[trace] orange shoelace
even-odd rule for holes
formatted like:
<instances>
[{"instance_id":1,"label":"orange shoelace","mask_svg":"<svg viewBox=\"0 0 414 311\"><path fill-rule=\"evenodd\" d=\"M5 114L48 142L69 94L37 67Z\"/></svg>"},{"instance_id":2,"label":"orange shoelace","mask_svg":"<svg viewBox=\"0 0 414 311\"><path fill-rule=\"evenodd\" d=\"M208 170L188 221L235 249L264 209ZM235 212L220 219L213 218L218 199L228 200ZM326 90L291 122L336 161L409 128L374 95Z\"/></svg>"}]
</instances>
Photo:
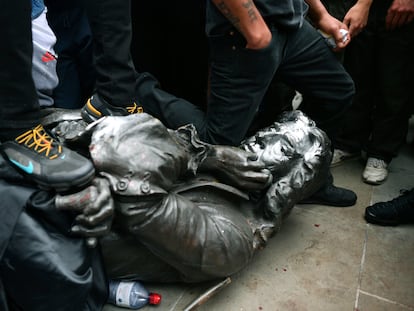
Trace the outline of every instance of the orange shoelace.
<instances>
[{"instance_id":1,"label":"orange shoelace","mask_svg":"<svg viewBox=\"0 0 414 311\"><path fill-rule=\"evenodd\" d=\"M15 140L20 144L25 144L29 148L34 150L40 154L44 153L46 157L50 159L54 159L58 157L62 152L62 145L55 143L53 138L48 135L41 124L40 124L34 128L27 131L19 136Z\"/></svg>"}]
</instances>

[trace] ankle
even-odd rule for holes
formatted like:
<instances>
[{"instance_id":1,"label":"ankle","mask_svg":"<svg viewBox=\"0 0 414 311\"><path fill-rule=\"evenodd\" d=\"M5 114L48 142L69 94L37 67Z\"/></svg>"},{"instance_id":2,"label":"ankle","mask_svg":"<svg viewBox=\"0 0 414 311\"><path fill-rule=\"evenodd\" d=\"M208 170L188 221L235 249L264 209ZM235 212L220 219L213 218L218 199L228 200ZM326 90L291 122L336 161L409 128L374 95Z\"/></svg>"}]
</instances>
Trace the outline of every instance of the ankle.
<instances>
[{"instance_id":1,"label":"ankle","mask_svg":"<svg viewBox=\"0 0 414 311\"><path fill-rule=\"evenodd\" d=\"M36 124L32 126L28 126L27 128L7 129L1 129L0 132L0 142L12 141L14 140L19 136L28 130L35 127L36 125Z\"/></svg>"}]
</instances>

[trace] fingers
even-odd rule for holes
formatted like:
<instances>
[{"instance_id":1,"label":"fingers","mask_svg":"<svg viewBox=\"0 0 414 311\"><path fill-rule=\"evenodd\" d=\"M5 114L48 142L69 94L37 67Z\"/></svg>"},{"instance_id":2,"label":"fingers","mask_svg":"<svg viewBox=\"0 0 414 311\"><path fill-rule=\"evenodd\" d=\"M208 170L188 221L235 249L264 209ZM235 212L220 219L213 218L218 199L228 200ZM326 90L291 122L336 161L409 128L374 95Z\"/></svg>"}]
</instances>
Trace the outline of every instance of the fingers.
<instances>
[{"instance_id":1,"label":"fingers","mask_svg":"<svg viewBox=\"0 0 414 311\"><path fill-rule=\"evenodd\" d=\"M82 211L85 207L93 202L95 198L91 196L96 195L96 191L92 191L93 187L94 186L90 186L79 192L73 194L67 195L61 196L63 195L56 195L55 202L56 207L61 210Z\"/></svg>"},{"instance_id":2,"label":"fingers","mask_svg":"<svg viewBox=\"0 0 414 311\"><path fill-rule=\"evenodd\" d=\"M90 198L94 200L84 205L83 214L86 215L93 215L97 214L97 218L101 211L103 206L111 206L113 210L113 204L110 190L109 186L109 182L105 179L94 179L92 184L96 187L91 187L90 192L91 193Z\"/></svg>"},{"instance_id":3,"label":"fingers","mask_svg":"<svg viewBox=\"0 0 414 311\"><path fill-rule=\"evenodd\" d=\"M113 201L109 200L106 205L100 208L97 212L97 213L87 215L85 214L80 214L76 217L75 221L79 224L86 226L90 226L88 227L94 226L108 219L112 218L114 211Z\"/></svg>"},{"instance_id":4,"label":"fingers","mask_svg":"<svg viewBox=\"0 0 414 311\"><path fill-rule=\"evenodd\" d=\"M392 10L389 10L385 20L386 24L386 29L389 30L393 30L406 24L410 23L414 18L414 13L406 12L396 12Z\"/></svg>"},{"instance_id":5,"label":"fingers","mask_svg":"<svg viewBox=\"0 0 414 311\"><path fill-rule=\"evenodd\" d=\"M96 213L100 210L103 205L107 204L107 202L111 200L111 195L109 187L109 183L105 179L99 178L94 178L92 185L79 192L73 194L67 195L57 195L55 199L55 204L58 209L79 212L81 212L86 215L91 215Z\"/></svg>"},{"instance_id":6,"label":"fingers","mask_svg":"<svg viewBox=\"0 0 414 311\"><path fill-rule=\"evenodd\" d=\"M253 171L250 171L242 172L235 181L236 184L240 187L244 189L255 190L260 190L265 188L271 183L272 179L272 175L269 170L265 169L262 170L257 172Z\"/></svg>"},{"instance_id":7,"label":"fingers","mask_svg":"<svg viewBox=\"0 0 414 311\"><path fill-rule=\"evenodd\" d=\"M71 228L71 232L75 235L86 237L98 237L102 236L106 234L110 231L111 227L110 221L106 223L103 223L98 226L95 226L91 228L80 225L75 225Z\"/></svg>"},{"instance_id":8,"label":"fingers","mask_svg":"<svg viewBox=\"0 0 414 311\"><path fill-rule=\"evenodd\" d=\"M97 237L107 234L110 230L114 211L114 205L110 190L109 183L106 179L100 178L95 178L92 183L92 185L81 191L70 195L60 196L62 195L57 195L55 201L56 207L61 210L73 211L79 213L75 219L75 224L72 226L71 231L74 235L88 237L87 243L90 248L97 244L96 236Z\"/></svg>"}]
</instances>

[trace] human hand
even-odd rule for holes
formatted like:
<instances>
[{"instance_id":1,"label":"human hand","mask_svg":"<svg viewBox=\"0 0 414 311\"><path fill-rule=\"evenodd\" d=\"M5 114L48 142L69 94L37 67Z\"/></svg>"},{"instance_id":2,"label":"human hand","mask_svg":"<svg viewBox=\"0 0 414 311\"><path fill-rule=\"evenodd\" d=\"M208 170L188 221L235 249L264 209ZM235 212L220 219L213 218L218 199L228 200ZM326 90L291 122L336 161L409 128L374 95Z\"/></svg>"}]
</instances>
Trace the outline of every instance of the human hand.
<instances>
[{"instance_id":1,"label":"human hand","mask_svg":"<svg viewBox=\"0 0 414 311\"><path fill-rule=\"evenodd\" d=\"M400 27L413 21L414 17L414 0L394 0L388 10L386 17L386 30L393 30L396 28Z\"/></svg>"},{"instance_id":2,"label":"human hand","mask_svg":"<svg viewBox=\"0 0 414 311\"><path fill-rule=\"evenodd\" d=\"M202 164L202 169L205 170L212 171L222 179L223 181L242 189L251 190L260 190L269 185L272 179L272 175L263 162L257 160L257 155L235 147L214 145L209 154Z\"/></svg>"},{"instance_id":3,"label":"human hand","mask_svg":"<svg viewBox=\"0 0 414 311\"><path fill-rule=\"evenodd\" d=\"M55 199L55 205L60 210L70 211L78 213L75 219L75 223L71 228L71 232L76 235L82 236L87 238L87 243L89 247L95 247L97 243L97 238L106 234L110 231L114 212L114 204L111 195L109 183L106 179L100 178L95 178L90 186L79 192L67 195L57 195Z\"/></svg>"},{"instance_id":4,"label":"human hand","mask_svg":"<svg viewBox=\"0 0 414 311\"><path fill-rule=\"evenodd\" d=\"M253 33L250 33L250 36L245 35L246 40L247 42L246 47L247 49L258 50L268 47L272 39L272 35L268 27L264 26L257 34L258 35L253 35Z\"/></svg>"},{"instance_id":5,"label":"human hand","mask_svg":"<svg viewBox=\"0 0 414 311\"><path fill-rule=\"evenodd\" d=\"M349 33L348 26L332 16L326 13L323 18L318 21L317 25L325 38L330 37L334 38L335 44L332 50L339 51L345 48L350 42L351 37Z\"/></svg>"},{"instance_id":6,"label":"human hand","mask_svg":"<svg viewBox=\"0 0 414 311\"><path fill-rule=\"evenodd\" d=\"M353 6L352 6L345 16L343 22L348 28L351 37L358 35L365 27L367 25L370 7L373 0L360 0Z\"/></svg>"},{"instance_id":7,"label":"human hand","mask_svg":"<svg viewBox=\"0 0 414 311\"><path fill-rule=\"evenodd\" d=\"M271 43L272 35L268 27L255 4L252 0L243 1L225 0L211 0L218 9L243 36L246 40L246 48L254 50L257 50L265 48Z\"/></svg>"}]
</instances>

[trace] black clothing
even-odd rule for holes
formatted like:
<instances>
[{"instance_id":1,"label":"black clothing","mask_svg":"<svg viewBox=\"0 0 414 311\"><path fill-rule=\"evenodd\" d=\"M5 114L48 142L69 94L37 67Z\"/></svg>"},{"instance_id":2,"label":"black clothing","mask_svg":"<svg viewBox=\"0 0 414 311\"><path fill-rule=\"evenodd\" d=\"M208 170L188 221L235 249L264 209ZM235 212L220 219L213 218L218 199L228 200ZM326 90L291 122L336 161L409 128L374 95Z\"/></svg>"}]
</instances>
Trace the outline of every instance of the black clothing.
<instances>
[{"instance_id":1,"label":"black clothing","mask_svg":"<svg viewBox=\"0 0 414 311\"><path fill-rule=\"evenodd\" d=\"M130 51L132 33L130 0L86 0L87 13L92 33L94 46L94 57L97 74L96 86L97 92L101 97L112 105L117 106L125 106L134 102L135 84L136 74Z\"/></svg>"},{"instance_id":2,"label":"black clothing","mask_svg":"<svg viewBox=\"0 0 414 311\"><path fill-rule=\"evenodd\" d=\"M54 192L39 191L36 186L27 181L9 164L0 155L0 194L1 198L0 207L0 304L1 310L8 311L7 305L12 305L11 310L47 311L52 310L73 311L71 310L90 311L101 310L105 304L108 292L106 276L99 249L91 249L87 247L84 239L71 236L68 233L75 217L70 213L65 211L59 211L54 204Z\"/></svg>"},{"instance_id":3,"label":"black clothing","mask_svg":"<svg viewBox=\"0 0 414 311\"><path fill-rule=\"evenodd\" d=\"M31 128L39 123L39 105L36 91L32 75L32 57L33 49L31 27L31 2L28 0L23 1L2 1L0 13L0 28L2 31L2 37L7 43L0 48L0 141L4 141L13 138L25 130Z\"/></svg>"},{"instance_id":4,"label":"black clothing","mask_svg":"<svg viewBox=\"0 0 414 311\"><path fill-rule=\"evenodd\" d=\"M357 90L352 107L344 116L344 126L335 144L336 148L352 152L366 151L368 157L373 157L389 162L397 155L401 147L405 143L408 129L408 121L412 112L412 80L414 69L414 62L412 58L414 54L414 22L405 25L392 30L385 30L385 18L391 1L374 1L371 6L367 26L359 35L354 38L345 51L344 65L354 80Z\"/></svg>"},{"instance_id":5,"label":"black clothing","mask_svg":"<svg viewBox=\"0 0 414 311\"><path fill-rule=\"evenodd\" d=\"M301 27L303 23L305 14L306 14L308 7L304 1L292 0L284 0L280 1L268 0L262 0L258 1L253 1L262 16L267 22L275 24L282 29L297 29ZM207 12L206 31L208 35L222 34L232 29L232 26L227 19L218 9L212 1L207 1Z\"/></svg>"},{"instance_id":6,"label":"black clothing","mask_svg":"<svg viewBox=\"0 0 414 311\"><path fill-rule=\"evenodd\" d=\"M137 92L145 111L159 118L169 127L175 128L183 124L193 123L203 141L214 144L232 145L237 146L245 137L269 87L275 76L311 99L306 107L301 107L332 139L340 125L341 118L346 109L350 106L354 92L353 82L322 37L303 17L307 6L300 1L292 2L293 11L288 11L283 3L279 10L266 2L254 2L268 17L272 15L275 21L267 21L272 34L272 40L268 47L260 50L245 49L246 41L221 14L217 9L209 4L207 8L207 31L209 35L210 53L210 93L206 112L181 99L177 99L158 89L157 83L153 78L146 74L138 78ZM283 12L287 13L295 26L288 30L283 18L276 20ZM157 91L151 95L151 89ZM149 101L142 100L149 97Z\"/></svg>"},{"instance_id":7,"label":"black clothing","mask_svg":"<svg viewBox=\"0 0 414 311\"><path fill-rule=\"evenodd\" d=\"M96 77L95 68L93 61L93 51L92 36L85 10L82 4L82 0L69 1L65 0L50 0L46 2L47 8L47 18L50 26L56 36L57 40L54 49L58 56L57 65L56 69L59 81L58 86L53 90L54 107L59 108L75 109L82 107L93 92Z\"/></svg>"}]
</instances>

